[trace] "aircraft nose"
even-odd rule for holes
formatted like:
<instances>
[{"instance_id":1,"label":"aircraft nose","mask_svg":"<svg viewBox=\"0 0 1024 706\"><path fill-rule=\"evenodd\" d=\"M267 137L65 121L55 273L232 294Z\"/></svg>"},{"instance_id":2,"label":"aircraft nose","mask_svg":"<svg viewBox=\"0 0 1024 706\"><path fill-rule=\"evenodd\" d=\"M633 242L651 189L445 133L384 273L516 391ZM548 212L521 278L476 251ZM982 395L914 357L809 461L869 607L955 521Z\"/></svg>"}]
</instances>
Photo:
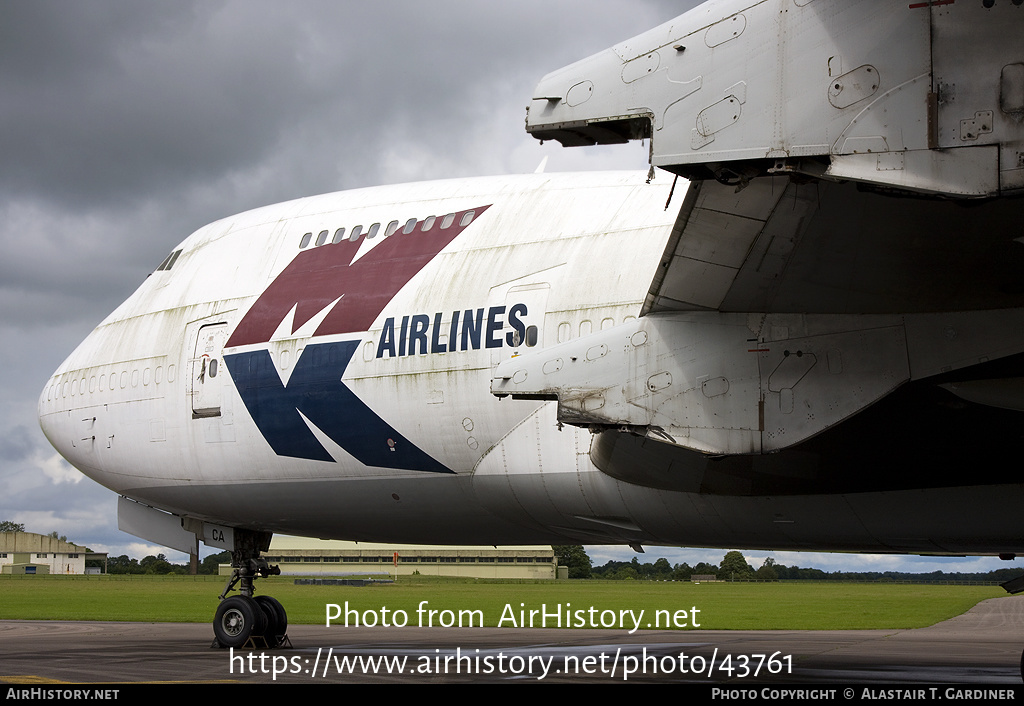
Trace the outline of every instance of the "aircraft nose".
<instances>
[{"instance_id":1,"label":"aircraft nose","mask_svg":"<svg viewBox=\"0 0 1024 706\"><path fill-rule=\"evenodd\" d=\"M117 445L116 441L122 441L128 436L119 432L115 410L118 401L111 394L115 387L121 390L122 372L109 366L87 367L81 364L83 356L65 363L50 379L42 391L38 401L38 420L44 435L61 456L82 473L115 492L124 492L126 485L138 479L135 470L140 465L132 460L126 461L128 444ZM130 388L131 372L123 372L125 386ZM149 424L147 419L140 424L148 430ZM144 378L140 375L140 385Z\"/></svg>"},{"instance_id":2,"label":"aircraft nose","mask_svg":"<svg viewBox=\"0 0 1024 706\"><path fill-rule=\"evenodd\" d=\"M67 435L64 431L70 411L61 393L68 394L69 383L62 384L59 375L53 375L40 394L37 407L38 419L41 428L48 441L66 458L65 445L64 441Z\"/></svg>"},{"instance_id":3,"label":"aircraft nose","mask_svg":"<svg viewBox=\"0 0 1024 706\"><path fill-rule=\"evenodd\" d=\"M68 462L87 475L96 479L95 427L96 423L95 412L84 405L84 399L80 391L85 383L77 379L68 379L71 375L58 373L53 376L41 392L38 403L38 419L41 429L50 443Z\"/></svg>"}]
</instances>

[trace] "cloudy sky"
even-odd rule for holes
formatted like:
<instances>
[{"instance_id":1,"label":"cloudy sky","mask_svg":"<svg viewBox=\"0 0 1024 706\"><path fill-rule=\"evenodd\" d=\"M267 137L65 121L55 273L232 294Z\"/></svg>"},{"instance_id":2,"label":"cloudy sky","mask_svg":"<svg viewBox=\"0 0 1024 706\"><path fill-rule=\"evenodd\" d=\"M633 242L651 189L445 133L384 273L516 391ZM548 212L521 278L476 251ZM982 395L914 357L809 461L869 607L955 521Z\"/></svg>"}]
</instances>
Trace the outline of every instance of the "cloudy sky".
<instances>
[{"instance_id":1,"label":"cloudy sky","mask_svg":"<svg viewBox=\"0 0 1024 706\"><path fill-rule=\"evenodd\" d=\"M96 550L139 557L162 550L174 561L184 556L143 542L116 530L116 496L75 471L50 448L36 422L36 401L43 384L75 345L158 265L174 244L205 223L243 210L304 195L372 185L440 178L530 172L547 156L549 171L646 168L646 149L637 143L611 148L565 149L531 139L523 130L525 107L540 76L666 21L697 4L694 0L517 0L513 2L367 2L239 0L188 2L1 0L0 15L0 333L0 518L24 523L30 532L57 532ZM778 562L826 569L975 570L1006 566L994 559L942 562L913 558L775 553ZM644 561L663 556L674 562L720 561L724 550L651 549ZM630 550L591 547L596 562L633 557ZM750 551L747 556L756 567L766 554Z\"/></svg>"}]
</instances>

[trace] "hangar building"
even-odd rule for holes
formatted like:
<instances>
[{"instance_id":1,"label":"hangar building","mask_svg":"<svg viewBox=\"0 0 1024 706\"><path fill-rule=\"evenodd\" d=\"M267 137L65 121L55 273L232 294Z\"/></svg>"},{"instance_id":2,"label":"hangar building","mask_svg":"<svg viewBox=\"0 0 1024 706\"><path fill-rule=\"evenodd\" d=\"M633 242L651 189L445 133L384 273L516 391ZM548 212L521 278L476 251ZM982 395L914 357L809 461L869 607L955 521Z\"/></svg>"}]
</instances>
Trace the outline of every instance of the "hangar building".
<instances>
[{"instance_id":1,"label":"hangar building","mask_svg":"<svg viewBox=\"0 0 1024 706\"><path fill-rule=\"evenodd\" d=\"M86 574L85 562L87 555L91 559L106 559L106 553L88 552L86 547L81 546L46 535L23 532L0 532L0 574Z\"/></svg>"}]
</instances>

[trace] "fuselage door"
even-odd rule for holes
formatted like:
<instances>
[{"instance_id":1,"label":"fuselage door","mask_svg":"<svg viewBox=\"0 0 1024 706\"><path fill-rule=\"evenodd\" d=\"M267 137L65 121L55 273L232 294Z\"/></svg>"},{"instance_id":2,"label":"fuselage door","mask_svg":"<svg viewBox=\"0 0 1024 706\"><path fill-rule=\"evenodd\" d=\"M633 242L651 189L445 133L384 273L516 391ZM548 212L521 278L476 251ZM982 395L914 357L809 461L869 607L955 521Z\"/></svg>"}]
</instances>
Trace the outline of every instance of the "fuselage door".
<instances>
[{"instance_id":1,"label":"fuselage door","mask_svg":"<svg viewBox=\"0 0 1024 706\"><path fill-rule=\"evenodd\" d=\"M547 302L550 286L546 281L524 284L518 284L510 287L505 297L505 329L506 335L504 348L510 347L517 351L525 351L542 345ZM495 364L508 356L507 352L491 362Z\"/></svg>"},{"instance_id":2,"label":"fuselage door","mask_svg":"<svg viewBox=\"0 0 1024 706\"><path fill-rule=\"evenodd\" d=\"M219 417L221 413L222 391L226 376L222 354L227 335L227 323L222 323L203 325L198 331L194 355L190 361L191 376L189 393L192 399L193 418Z\"/></svg>"}]
</instances>

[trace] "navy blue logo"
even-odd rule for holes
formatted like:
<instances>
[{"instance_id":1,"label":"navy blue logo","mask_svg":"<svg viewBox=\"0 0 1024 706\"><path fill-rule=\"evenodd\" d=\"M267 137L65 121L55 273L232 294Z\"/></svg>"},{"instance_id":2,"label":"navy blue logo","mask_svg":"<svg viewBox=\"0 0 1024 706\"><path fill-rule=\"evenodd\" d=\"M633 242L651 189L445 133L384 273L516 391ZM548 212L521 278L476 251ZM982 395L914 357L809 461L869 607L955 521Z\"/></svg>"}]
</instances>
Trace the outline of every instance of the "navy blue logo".
<instances>
[{"instance_id":1,"label":"navy blue logo","mask_svg":"<svg viewBox=\"0 0 1024 706\"><path fill-rule=\"evenodd\" d=\"M332 462L333 458L312 432L305 419L365 466L444 473L454 472L412 443L372 410L343 382L344 373L362 339L306 345L285 386L267 349L225 355L224 360L246 408L270 447L280 456ZM437 226L433 217L418 221L410 232L392 234L355 260L360 244L349 240L301 251L257 299L227 340L226 348L267 343L293 308L292 333L327 306L332 306L313 336L366 332L394 295L490 206L454 213L447 227ZM385 324L385 335L392 338L378 345L378 354L406 355L408 351L426 352L427 327L416 315L410 328L403 328L398 340L393 318ZM474 322L459 334L478 345L483 331L490 342L496 336L504 306L489 311L485 328L482 309L470 317ZM509 323L518 330L510 310Z\"/></svg>"}]
</instances>

